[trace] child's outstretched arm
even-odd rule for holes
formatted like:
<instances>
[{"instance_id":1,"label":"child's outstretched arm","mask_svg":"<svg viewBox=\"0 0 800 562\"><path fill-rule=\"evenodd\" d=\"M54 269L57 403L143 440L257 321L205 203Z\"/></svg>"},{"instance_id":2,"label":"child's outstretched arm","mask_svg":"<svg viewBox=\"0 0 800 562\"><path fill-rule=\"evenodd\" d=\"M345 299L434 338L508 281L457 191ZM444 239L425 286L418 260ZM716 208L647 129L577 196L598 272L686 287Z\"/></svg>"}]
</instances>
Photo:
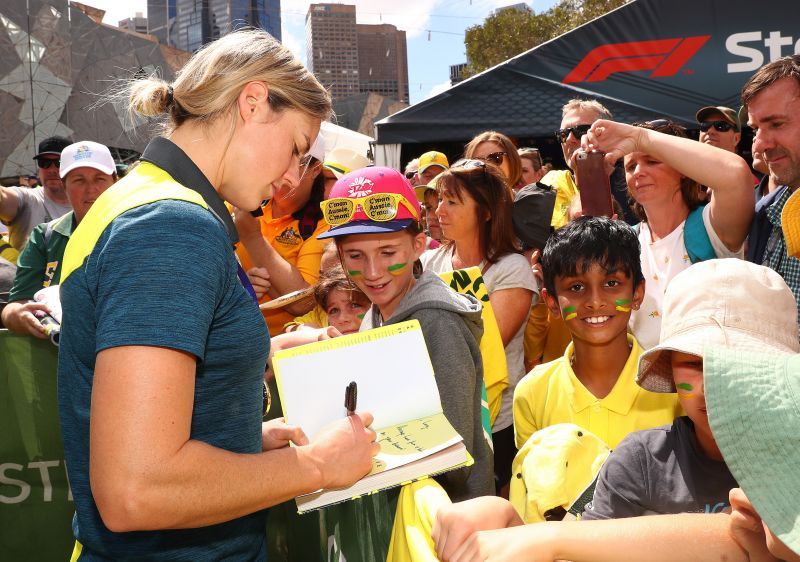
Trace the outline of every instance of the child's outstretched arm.
<instances>
[{"instance_id":1,"label":"child's outstretched arm","mask_svg":"<svg viewBox=\"0 0 800 562\"><path fill-rule=\"evenodd\" d=\"M501 529L474 532L466 536L448 533L446 542L434 538L439 558L446 562L496 561L518 561L551 562L562 560L577 562L683 562L748 562L748 556L729 534L729 516L722 514L680 514L597 521L546 522ZM439 532L440 518L447 519L450 508L440 510L434 532ZM458 509L459 503L452 507Z\"/></svg>"},{"instance_id":2,"label":"child's outstretched arm","mask_svg":"<svg viewBox=\"0 0 800 562\"><path fill-rule=\"evenodd\" d=\"M441 507L438 511L432 532L432 536L438 556L446 561L472 535L477 532L523 525L523 522L509 501L495 496L485 496Z\"/></svg>"}]
</instances>

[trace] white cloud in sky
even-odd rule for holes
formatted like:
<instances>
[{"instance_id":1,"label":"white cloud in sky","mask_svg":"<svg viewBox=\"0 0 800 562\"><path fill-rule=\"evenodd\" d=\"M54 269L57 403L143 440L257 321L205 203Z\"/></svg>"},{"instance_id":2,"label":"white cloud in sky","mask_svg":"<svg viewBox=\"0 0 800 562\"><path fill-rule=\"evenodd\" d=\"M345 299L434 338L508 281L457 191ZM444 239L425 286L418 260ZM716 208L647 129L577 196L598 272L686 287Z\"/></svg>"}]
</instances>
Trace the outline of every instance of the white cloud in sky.
<instances>
[{"instance_id":1,"label":"white cloud in sky","mask_svg":"<svg viewBox=\"0 0 800 562\"><path fill-rule=\"evenodd\" d=\"M428 93L423 99L427 99L435 96L449 89L451 85L449 78L448 80L439 84L434 85Z\"/></svg>"},{"instance_id":2,"label":"white cloud in sky","mask_svg":"<svg viewBox=\"0 0 800 562\"><path fill-rule=\"evenodd\" d=\"M134 16L138 11L146 16L147 8L147 0L82 0L82 3L97 8L102 9L106 11L103 21L104 23L116 26L119 21Z\"/></svg>"},{"instance_id":3,"label":"white cloud in sky","mask_svg":"<svg viewBox=\"0 0 800 562\"><path fill-rule=\"evenodd\" d=\"M282 25L281 36L281 42L286 47L305 65L307 64L307 54L305 44L305 37L298 37L293 34L288 27Z\"/></svg>"}]
</instances>

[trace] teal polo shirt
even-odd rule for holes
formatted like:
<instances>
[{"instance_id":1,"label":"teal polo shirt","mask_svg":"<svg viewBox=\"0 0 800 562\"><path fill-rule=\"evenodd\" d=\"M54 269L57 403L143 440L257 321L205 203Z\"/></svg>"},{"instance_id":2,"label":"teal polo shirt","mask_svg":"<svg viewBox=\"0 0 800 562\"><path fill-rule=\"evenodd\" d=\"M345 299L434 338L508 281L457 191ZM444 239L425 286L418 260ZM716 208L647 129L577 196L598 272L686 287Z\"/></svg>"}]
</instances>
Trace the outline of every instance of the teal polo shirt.
<instances>
[{"instance_id":1,"label":"teal polo shirt","mask_svg":"<svg viewBox=\"0 0 800 562\"><path fill-rule=\"evenodd\" d=\"M31 300L36 292L51 285L58 284L60 280L61 266L65 250L70 237L76 226L74 212L71 211L65 215L48 223L37 225L32 231L28 241L17 261L17 270L12 288L9 294L9 302Z\"/></svg>"}]
</instances>

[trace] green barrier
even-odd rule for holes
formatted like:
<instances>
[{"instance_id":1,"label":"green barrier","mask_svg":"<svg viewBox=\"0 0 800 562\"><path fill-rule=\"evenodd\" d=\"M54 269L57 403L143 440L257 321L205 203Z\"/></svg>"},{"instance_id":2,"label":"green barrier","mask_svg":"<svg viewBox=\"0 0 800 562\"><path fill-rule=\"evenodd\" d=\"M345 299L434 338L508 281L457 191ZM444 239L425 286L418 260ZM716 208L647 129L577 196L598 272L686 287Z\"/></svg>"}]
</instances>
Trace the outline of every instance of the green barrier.
<instances>
[{"instance_id":1,"label":"green barrier","mask_svg":"<svg viewBox=\"0 0 800 562\"><path fill-rule=\"evenodd\" d=\"M0 549L4 560L48 561L69 559L74 543L71 526L74 507L68 485L59 426L56 386L57 350L51 342L0 330L0 437Z\"/></svg>"},{"instance_id":2,"label":"green barrier","mask_svg":"<svg viewBox=\"0 0 800 562\"><path fill-rule=\"evenodd\" d=\"M67 480L59 423L56 387L57 348L47 341L0 330L0 399L0 560L68 561L74 545L71 525L74 508ZM385 559L389 542L399 488L301 516L297 514L294 500L271 508L267 520L269 560L294 562L335 561L346 560L356 562ZM281 416L277 391L273 386L273 403L269 418Z\"/></svg>"}]
</instances>

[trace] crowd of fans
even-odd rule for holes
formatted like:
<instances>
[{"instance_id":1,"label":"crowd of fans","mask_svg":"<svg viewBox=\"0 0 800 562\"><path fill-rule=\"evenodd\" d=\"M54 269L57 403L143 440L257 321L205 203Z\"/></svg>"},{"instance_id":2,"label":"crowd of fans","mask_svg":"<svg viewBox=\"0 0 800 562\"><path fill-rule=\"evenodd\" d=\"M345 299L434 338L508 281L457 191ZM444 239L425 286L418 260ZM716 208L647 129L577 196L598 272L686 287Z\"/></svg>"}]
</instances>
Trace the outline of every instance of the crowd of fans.
<instances>
[{"instance_id":1,"label":"crowd of fans","mask_svg":"<svg viewBox=\"0 0 800 562\"><path fill-rule=\"evenodd\" d=\"M455 161L437 150L421 154L400 171L376 165L350 149L326 150L318 125L331 114L328 94L304 68L265 34L242 31L199 51L173 84L142 78L131 87L132 111L166 118L165 136L153 139L137 165L120 182L109 149L94 142L48 137L35 154L41 186L0 188L0 218L9 229L0 242L0 277L4 328L42 338L49 304L33 300L37 290L60 284L64 318L59 374L62 431L76 507L76 557L261 558L265 547L260 510L308 491L350 484L365 474L376 449L368 412L334 425L313 442L279 418L261 425L262 376L272 379L266 352L411 319L421 323L446 416L464 439L474 465L435 477L453 503L429 513L428 553L444 560L800 560L800 512L794 500L800 480L796 455L800 385L797 300L800 296L800 213L793 194L800 185L800 55L781 58L758 69L742 89L742 111L711 105L696 112L699 142L670 119L620 124L598 100L572 100L563 107L561 126L556 133L568 169L549 169L536 148L519 146L499 131L476 134ZM579 153L602 151L616 211L611 217L584 217L575 170ZM477 266L488 290L488 303L450 289L438 274ZM753 168L737 153L743 126L753 128ZM503 385L482 402L488 371L503 370ZM490 327L500 334L494 355L480 346ZM393 505L391 490L368 500ZM210 65L227 66L228 72L205 72Z\"/></svg>"}]
</instances>

